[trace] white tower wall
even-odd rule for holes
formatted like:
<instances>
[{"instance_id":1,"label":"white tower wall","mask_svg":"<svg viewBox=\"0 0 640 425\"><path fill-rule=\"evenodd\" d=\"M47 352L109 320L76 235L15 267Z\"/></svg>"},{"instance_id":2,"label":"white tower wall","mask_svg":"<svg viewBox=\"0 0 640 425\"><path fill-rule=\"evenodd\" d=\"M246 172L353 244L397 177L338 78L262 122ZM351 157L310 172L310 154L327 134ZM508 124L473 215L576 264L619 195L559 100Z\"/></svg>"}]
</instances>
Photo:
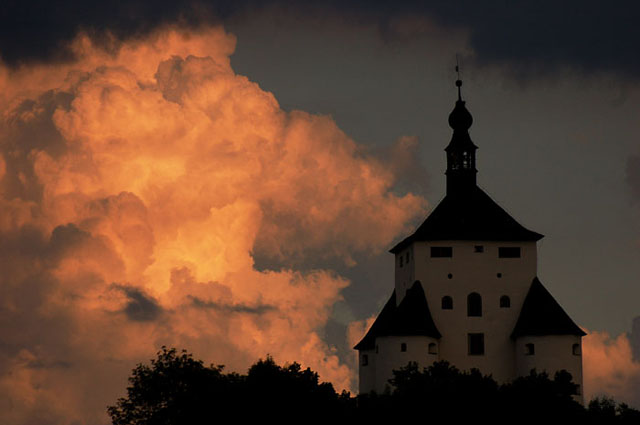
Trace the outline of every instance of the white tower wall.
<instances>
[{"instance_id":1,"label":"white tower wall","mask_svg":"<svg viewBox=\"0 0 640 425\"><path fill-rule=\"evenodd\" d=\"M431 313L436 326L442 335L440 342L440 358L449 362L464 370L475 368L486 374L491 374L500 383L508 381L516 375L514 343L510 336L517 320L526 295L533 279L536 275L537 255L535 242L442 241L438 242L418 242L398 255L406 255L405 251L411 251L409 264L404 259L402 268L396 260L396 281L397 305L401 302L407 288L416 280L420 280L424 288ZM467 317L467 296L473 292L480 294L482 301L482 317ZM484 355L469 355L468 336L471 332L484 334ZM520 258L499 258L498 252L500 247L520 247ZM431 246L452 248L453 257L431 258ZM453 310L442 310L442 299L445 295L453 298ZM507 295L510 300L510 308L500 307L500 297ZM482 252L476 252L476 246L482 246Z\"/></svg>"}]
</instances>

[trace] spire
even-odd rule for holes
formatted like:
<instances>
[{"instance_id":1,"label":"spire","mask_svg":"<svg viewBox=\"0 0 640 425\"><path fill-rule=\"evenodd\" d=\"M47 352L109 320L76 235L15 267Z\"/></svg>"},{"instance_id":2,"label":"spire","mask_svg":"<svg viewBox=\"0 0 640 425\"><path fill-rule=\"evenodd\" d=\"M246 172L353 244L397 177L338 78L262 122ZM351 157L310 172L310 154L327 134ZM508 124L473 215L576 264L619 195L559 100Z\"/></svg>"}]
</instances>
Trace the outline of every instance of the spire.
<instances>
[{"instance_id":1,"label":"spire","mask_svg":"<svg viewBox=\"0 0 640 425\"><path fill-rule=\"evenodd\" d=\"M458 77L455 83L458 89L458 101L462 101L461 92L462 81L460 78L460 74L457 54L456 56L456 65L455 70L457 74Z\"/></svg>"},{"instance_id":2,"label":"spire","mask_svg":"<svg viewBox=\"0 0 640 425\"><path fill-rule=\"evenodd\" d=\"M476 186L475 150L478 149L471 140L468 131L473 122L472 116L465 106L465 101L462 100L461 91L462 82L458 65L456 65L456 71L458 78L455 83L458 90L458 99L453 110L450 114L448 120L450 127L454 130L451 141L445 150L447 153L447 195L463 195Z\"/></svg>"}]
</instances>

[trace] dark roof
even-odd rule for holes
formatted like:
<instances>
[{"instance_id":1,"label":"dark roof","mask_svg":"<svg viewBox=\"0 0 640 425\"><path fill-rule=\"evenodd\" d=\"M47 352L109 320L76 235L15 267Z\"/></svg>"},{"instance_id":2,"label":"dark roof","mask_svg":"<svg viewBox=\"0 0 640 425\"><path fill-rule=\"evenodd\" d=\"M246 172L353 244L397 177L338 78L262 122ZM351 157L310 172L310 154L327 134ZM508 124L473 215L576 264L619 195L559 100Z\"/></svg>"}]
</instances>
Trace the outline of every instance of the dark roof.
<instances>
[{"instance_id":1,"label":"dark roof","mask_svg":"<svg viewBox=\"0 0 640 425\"><path fill-rule=\"evenodd\" d=\"M578 327L553 297L536 277L533 281L526 297L519 317L511 336L513 338L525 336L562 335L575 335L582 336L587 335L582 329Z\"/></svg>"},{"instance_id":2,"label":"dark roof","mask_svg":"<svg viewBox=\"0 0 640 425\"><path fill-rule=\"evenodd\" d=\"M444 198L415 232L392 248L390 252L395 253L403 249L412 242L421 241L456 240L501 241L537 241L544 236L529 230L522 226L482 190L475 185L472 190L461 194L448 195Z\"/></svg>"},{"instance_id":3,"label":"dark roof","mask_svg":"<svg viewBox=\"0 0 640 425\"><path fill-rule=\"evenodd\" d=\"M396 294L394 289L394 291L371 327L365 336L354 348L358 350L374 349L376 337L385 336L427 336L440 339L441 335L434 323L430 312L424 291L420 282L416 281L406 294L400 305L396 308Z\"/></svg>"}]
</instances>

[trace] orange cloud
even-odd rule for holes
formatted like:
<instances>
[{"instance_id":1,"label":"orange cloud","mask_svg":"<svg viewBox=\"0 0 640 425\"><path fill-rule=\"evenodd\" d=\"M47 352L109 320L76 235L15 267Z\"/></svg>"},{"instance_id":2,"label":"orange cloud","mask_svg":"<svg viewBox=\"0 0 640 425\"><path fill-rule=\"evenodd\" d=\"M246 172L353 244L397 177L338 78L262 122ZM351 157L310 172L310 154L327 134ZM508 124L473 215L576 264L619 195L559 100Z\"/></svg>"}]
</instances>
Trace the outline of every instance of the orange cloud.
<instances>
[{"instance_id":1,"label":"orange cloud","mask_svg":"<svg viewBox=\"0 0 640 425\"><path fill-rule=\"evenodd\" d=\"M583 340L583 366L585 402L597 396L606 396L613 397L619 402L625 402L634 407L640 406L640 362L634 361L630 341L627 334L621 334L616 337L610 336L607 332L591 331Z\"/></svg>"},{"instance_id":2,"label":"orange cloud","mask_svg":"<svg viewBox=\"0 0 640 425\"><path fill-rule=\"evenodd\" d=\"M188 33L167 29L142 40L126 42L116 55L94 48L86 37L79 37L72 45L79 59L72 64L26 66L14 71L0 66L0 268L0 314L3 342L0 352L0 392L8 396L0 404L0 423L106 423L105 407L123 393L130 368L152 356L161 345L185 347L207 362L222 363L240 372L268 352L279 362L298 361L314 369L340 389L349 388L354 376L352 365L341 363L335 351L319 335L347 281L329 270L308 270L298 267L307 258L339 259L350 265L356 253L375 253L387 247L412 219L425 213L425 200L410 193L400 197L392 192L401 169L367 154L328 117L281 110L274 96L232 70L229 59L236 39L217 27L200 32ZM279 271L257 270L253 265L256 254L284 265ZM416 147L408 138L397 147L397 162L407 161L405 153Z\"/></svg>"}]
</instances>

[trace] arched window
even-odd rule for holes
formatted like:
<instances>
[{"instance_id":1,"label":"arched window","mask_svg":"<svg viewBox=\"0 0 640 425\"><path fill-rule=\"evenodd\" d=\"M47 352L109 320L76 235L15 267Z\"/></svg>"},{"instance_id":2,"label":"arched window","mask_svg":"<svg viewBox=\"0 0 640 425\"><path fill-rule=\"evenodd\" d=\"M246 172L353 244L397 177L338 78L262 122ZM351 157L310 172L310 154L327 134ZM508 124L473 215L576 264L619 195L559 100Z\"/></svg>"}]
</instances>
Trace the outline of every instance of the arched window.
<instances>
[{"instance_id":1,"label":"arched window","mask_svg":"<svg viewBox=\"0 0 640 425\"><path fill-rule=\"evenodd\" d=\"M503 308L510 308L510 299L508 296L504 295L500 297L500 307Z\"/></svg>"},{"instance_id":2,"label":"arched window","mask_svg":"<svg viewBox=\"0 0 640 425\"><path fill-rule=\"evenodd\" d=\"M574 355L580 356L581 355L581 351L580 344L573 344L572 349L573 356Z\"/></svg>"},{"instance_id":3,"label":"arched window","mask_svg":"<svg viewBox=\"0 0 640 425\"><path fill-rule=\"evenodd\" d=\"M525 355L534 355L535 353L535 347L533 343L527 343L529 344L525 344Z\"/></svg>"},{"instance_id":4,"label":"arched window","mask_svg":"<svg viewBox=\"0 0 640 425\"><path fill-rule=\"evenodd\" d=\"M401 352L406 352L407 350L407 344L405 343L401 343Z\"/></svg>"},{"instance_id":5,"label":"arched window","mask_svg":"<svg viewBox=\"0 0 640 425\"><path fill-rule=\"evenodd\" d=\"M429 343L428 348L428 353L431 354L437 354L437 345L434 343Z\"/></svg>"},{"instance_id":6,"label":"arched window","mask_svg":"<svg viewBox=\"0 0 640 425\"><path fill-rule=\"evenodd\" d=\"M368 356L367 354L363 354L362 357L362 366L367 366L368 364Z\"/></svg>"},{"instance_id":7,"label":"arched window","mask_svg":"<svg viewBox=\"0 0 640 425\"><path fill-rule=\"evenodd\" d=\"M482 300L480 294L474 292L468 295L467 300L467 312L469 317L482 317Z\"/></svg>"},{"instance_id":8,"label":"arched window","mask_svg":"<svg viewBox=\"0 0 640 425\"><path fill-rule=\"evenodd\" d=\"M453 309L453 302L452 297L448 296L444 296L442 299L442 309L450 310Z\"/></svg>"}]
</instances>

